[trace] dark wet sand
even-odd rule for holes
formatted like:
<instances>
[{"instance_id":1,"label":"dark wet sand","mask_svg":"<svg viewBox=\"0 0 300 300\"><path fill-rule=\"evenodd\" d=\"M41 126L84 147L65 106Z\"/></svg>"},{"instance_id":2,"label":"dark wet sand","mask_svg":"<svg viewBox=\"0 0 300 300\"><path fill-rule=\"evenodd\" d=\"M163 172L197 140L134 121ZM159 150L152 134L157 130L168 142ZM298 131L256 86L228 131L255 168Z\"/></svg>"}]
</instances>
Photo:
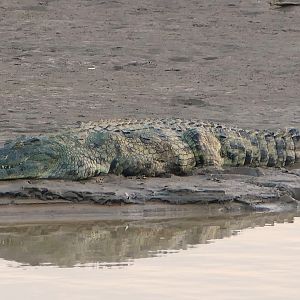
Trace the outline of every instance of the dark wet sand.
<instances>
[{"instance_id":1,"label":"dark wet sand","mask_svg":"<svg viewBox=\"0 0 300 300\"><path fill-rule=\"evenodd\" d=\"M300 76L299 72L300 62L300 7L289 7L282 9L271 9L267 1L252 0L248 1L139 1L57 0L18 0L14 1L2 0L0 7L0 26L1 30L0 49L1 56L0 67L1 72L0 91L0 143L9 138L22 134L36 134L56 131L80 121L96 120L101 118L130 117L171 117L196 118L251 128L270 128L290 126L300 127ZM286 175L278 171L276 181L272 181L273 192L280 192L280 185L285 182ZM286 192L290 196L299 193L299 179L295 179L296 191ZM236 191L238 185L233 184L231 194ZM203 182L206 178L200 178L198 189ZM196 179L185 178L187 184Z\"/></svg>"},{"instance_id":2,"label":"dark wet sand","mask_svg":"<svg viewBox=\"0 0 300 300\"><path fill-rule=\"evenodd\" d=\"M200 174L182 177L174 176L167 178L141 178L110 175L102 178L94 178L83 181L45 180L24 180L4 181L0 182L0 205L53 204L99 204L113 206L123 204L138 204L143 205L153 203L178 204L222 204L216 211L223 213L229 211L234 212L248 210L287 210L297 208L300 200L300 178L298 170L253 169L240 167L226 169L222 171L202 170Z\"/></svg>"}]
</instances>

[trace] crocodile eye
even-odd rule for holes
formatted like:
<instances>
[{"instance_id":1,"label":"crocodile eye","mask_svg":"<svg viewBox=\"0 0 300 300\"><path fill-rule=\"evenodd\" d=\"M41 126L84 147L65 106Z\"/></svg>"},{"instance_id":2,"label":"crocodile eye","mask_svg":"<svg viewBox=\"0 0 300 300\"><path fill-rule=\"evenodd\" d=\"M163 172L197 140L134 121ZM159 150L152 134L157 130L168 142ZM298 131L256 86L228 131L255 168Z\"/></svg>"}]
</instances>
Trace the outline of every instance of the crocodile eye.
<instances>
[{"instance_id":1,"label":"crocodile eye","mask_svg":"<svg viewBox=\"0 0 300 300\"><path fill-rule=\"evenodd\" d=\"M35 142L40 141L40 139L36 137L32 137L34 138L30 138L29 141L31 142Z\"/></svg>"},{"instance_id":2,"label":"crocodile eye","mask_svg":"<svg viewBox=\"0 0 300 300\"><path fill-rule=\"evenodd\" d=\"M23 140L23 145L28 145L33 143L40 142L40 139L36 137L33 137L28 139L24 141Z\"/></svg>"}]
</instances>

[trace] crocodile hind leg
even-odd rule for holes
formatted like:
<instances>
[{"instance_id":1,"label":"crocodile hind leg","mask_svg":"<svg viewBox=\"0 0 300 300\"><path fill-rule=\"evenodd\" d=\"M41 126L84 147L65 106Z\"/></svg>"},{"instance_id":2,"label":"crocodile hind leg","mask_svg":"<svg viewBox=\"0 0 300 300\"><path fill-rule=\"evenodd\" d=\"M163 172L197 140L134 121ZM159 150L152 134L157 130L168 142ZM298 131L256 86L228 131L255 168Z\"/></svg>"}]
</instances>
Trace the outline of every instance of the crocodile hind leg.
<instances>
[{"instance_id":1,"label":"crocodile hind leg","mask_svg":"<svg viewBox=\"0 0 300 300\"><path fill-rule=\"evenodd\" d=\"M194 155L189 146L171 129L164 129L147 128L140 130L136 129L132 130L128 129L120 132L115 132L111 134L113 140L113 144L116 145L116 155L110 167L110 173L121 174L128 176L140 175L151 176L168 176L169 174L184 175L190 174L196 165Z\"/></svg>"},{"instance_id":2,"label":"crocodile hind leg","mask_svg":"<svg viewBox=\"0 0 300 300\"><path fill-rule=\"evenodd\" d=\"M212 166L221 167L224 163L224 159L221 155L221 143L215 135L211 132L209 128L201 127L197 128L193 128L188 130L184 132L183 136L183 140L187 143L193 152L196 161L196 165L201 166Z\"/></svg>"}]
</instances>

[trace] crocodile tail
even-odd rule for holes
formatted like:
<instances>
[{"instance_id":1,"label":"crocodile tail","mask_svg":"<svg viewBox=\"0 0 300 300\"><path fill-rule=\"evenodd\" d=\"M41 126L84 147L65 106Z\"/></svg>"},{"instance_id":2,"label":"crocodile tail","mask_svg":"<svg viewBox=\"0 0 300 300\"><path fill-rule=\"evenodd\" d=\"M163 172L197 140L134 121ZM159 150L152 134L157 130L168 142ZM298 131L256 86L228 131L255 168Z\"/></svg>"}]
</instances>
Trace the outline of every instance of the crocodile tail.
<instances>
[{"instance_id":1,"label":"crocodile tail","mask_svg":"<svg viewBox=\"0 0 300 300\"><path fill-rule=\"evenodd\" d=\"M261 166L276 167L281 167L291 165L300 161L300 134L298 129L288 129L275 131L259 130L247 130L232 128L228 128L219 125L214 128L215 133L221 144L221 155L224 159L224 165L231 166L239 166L243 165L255 167Z\"/></svg>"},{"instance_id":2,"label":"crocodile tail","mask_svg":"<svg viewBox=\"0 0 300 300\"><path fill-rule=\"evenodd\" d=\"M293 128L289 130L289 133L292 138L294 144L295 158L295 163L300 163L300 129L294 128Z\"/></svg>"}]
</instances>

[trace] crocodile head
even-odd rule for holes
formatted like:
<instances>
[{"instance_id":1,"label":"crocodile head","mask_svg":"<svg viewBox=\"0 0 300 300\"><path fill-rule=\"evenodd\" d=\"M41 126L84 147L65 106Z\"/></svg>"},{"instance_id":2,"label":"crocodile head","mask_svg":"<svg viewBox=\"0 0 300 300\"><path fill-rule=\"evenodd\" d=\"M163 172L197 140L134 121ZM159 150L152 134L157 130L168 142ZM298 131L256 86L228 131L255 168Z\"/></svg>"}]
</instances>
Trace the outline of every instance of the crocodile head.
<instances>
[{"instance_id":1,"label":"crocodile head","mask_svg":"<svg viewBox=\"0 0 300 300\"><path fill-rule=\"evenodd\" d=\"M47 137L20 137L13 141L7 142L1 150L0 148L0 180L16 179L23 178L50 178L57 174L61 163L59 144L53 140L52 140Z\"/></svg>"},{"instance_id":2,"label":"crocodile head","mask_svg":"<svg viewBox=\"0 0 300 300\"><path fill-rule=\"evenodd\" d=\"M100 174L104 174L109 173L110 163L105 160L96 157L91 153L89 148L85 144L81 144L78 139L66 135L62 136L56 136L20 137L13 141L7 142L0 151L0 180L5 180L27 178L53 178L74 180L78 180L96 176Z\"/></svg>"}]
</instances>

